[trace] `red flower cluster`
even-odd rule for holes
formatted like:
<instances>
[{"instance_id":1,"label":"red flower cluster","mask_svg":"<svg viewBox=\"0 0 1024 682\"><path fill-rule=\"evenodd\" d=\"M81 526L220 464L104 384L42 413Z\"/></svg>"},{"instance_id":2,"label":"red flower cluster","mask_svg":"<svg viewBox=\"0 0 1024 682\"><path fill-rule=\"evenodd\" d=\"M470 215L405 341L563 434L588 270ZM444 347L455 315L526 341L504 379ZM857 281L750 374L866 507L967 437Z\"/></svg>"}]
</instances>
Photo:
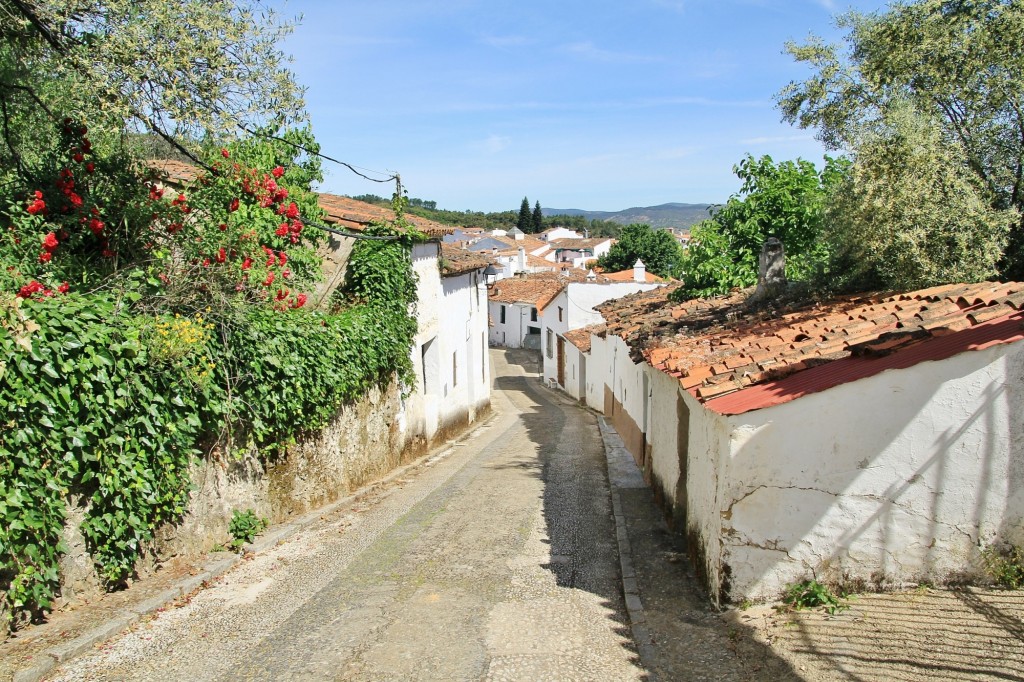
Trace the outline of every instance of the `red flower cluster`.
<instances>
[{"instance_id":1,"label":"red flower cluster","mask_svg":"<svg viewBox=\"0 0 1024 682\"><path fill-rule=\"evenodd\" d=\"M304 307L308 299L306 294L300 293L294 296L289 303L290 292L286 289L279 289L276 294L275 299L274 309L280 311L284 311L289 308L296 309Z\"/></svg>"},{"instance_id":2,"label":"red flower cluster","mask_svg":"<svg viewBox=\"0 0 1024 682\"><path fill-rule=\"evenodd\" d=\"M43 200L42 192L38 190L34 192L34 200L30 202L26 209L29 214L34 215L46 212L46 206Z\"/></svg>"},{"instance_id":3,"label":"red flower cluster","mask_svg":"<svg viewBox=\"0 0 1024 682\"><path fill-rule=\"evenodd\" d=\"M53 294L52 290L48 289L39 282L35 280L31 280L28 284L21 287L17 295L18 297L26 299L32 298L37 294L41 294L40 298L52 296Z\"/></svg>"},{"instance_id":4,"label":"red flower cluster","mask_svg":"<svg viewBox=\"0 0 1024 682\"><path fill-rule=\"evenodd\" d=\"M42 239L42 251L39 256L39 262L44 264L50 261L53 253L59 244L58 240L54 232L50 232Z\"/></svg>"}]
</instances>

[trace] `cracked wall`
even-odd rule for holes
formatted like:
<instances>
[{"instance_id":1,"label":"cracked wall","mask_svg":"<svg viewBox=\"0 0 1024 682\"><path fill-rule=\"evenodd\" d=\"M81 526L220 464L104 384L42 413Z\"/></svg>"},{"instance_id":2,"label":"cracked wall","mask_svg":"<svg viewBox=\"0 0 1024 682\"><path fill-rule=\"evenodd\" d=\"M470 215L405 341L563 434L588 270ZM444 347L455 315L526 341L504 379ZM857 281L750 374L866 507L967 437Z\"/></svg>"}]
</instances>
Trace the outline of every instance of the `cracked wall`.
<instances>
[{"instance_id":1,"label":"cracked wall","mask_svg":"<svg viewBox=\"0 0 1024 682\"><path fill-rule=\"evenodd\" d=\"M718 472L720 536L720 575L728 571L730 600L774 598L790 583L814 576L821 580L864 582L881 587L894 587L928 580L939 583L977 574L979 547L996 539L1024 542L1024 435L1021 388L1024 383L1024 342L968 352L940 362L925 362L907 369L889 371L773 407L727 418L731 436ZM701 478L711 477L690 464L688 491L691 496L703 494ZM712 423L721 417L701 408L700 422ZM691 425L691 450L702 427ZM714 531L709 518L699 522L706 533ZM715 541L707 534L702 541L713 553Z\"/></svg>"}]
</instances>

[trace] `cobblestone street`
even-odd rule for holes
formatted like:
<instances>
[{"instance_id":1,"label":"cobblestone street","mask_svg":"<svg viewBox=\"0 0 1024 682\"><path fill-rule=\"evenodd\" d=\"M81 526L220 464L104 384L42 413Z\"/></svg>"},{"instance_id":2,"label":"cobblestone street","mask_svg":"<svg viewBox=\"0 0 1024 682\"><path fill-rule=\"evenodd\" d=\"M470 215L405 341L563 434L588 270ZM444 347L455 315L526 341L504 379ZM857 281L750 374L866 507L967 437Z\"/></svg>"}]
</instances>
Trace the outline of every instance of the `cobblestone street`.
<instances>
[{"instance_id":1,"label":"cobblestone street","mask_svg":"<svg viewBox=\"0 0 1024 682\"><path fill-rule=\"evenodd\" d=\"M112 679L159 680L177 679L512 680L641 680L644 675L626 623L603 449L594 416L557 400L531 376L533 356L495 353L495 414L487 424L437 456L412 475L240 565L182 607L164 612L87 657L68 662L52 679L71 680Z\"/></svg>"}]
</instances>

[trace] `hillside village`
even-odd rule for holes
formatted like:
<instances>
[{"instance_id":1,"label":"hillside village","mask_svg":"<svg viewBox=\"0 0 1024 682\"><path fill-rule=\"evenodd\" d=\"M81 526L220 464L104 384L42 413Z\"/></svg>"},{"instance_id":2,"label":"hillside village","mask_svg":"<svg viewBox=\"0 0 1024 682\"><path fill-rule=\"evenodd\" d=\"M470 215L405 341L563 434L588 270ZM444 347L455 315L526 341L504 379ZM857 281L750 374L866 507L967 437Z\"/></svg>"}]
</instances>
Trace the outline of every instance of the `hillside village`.
<instances>
[{"instance_id":1,"label":"hillside village","mask_svg":"<svg viewBox=\"0 0 1024 682\"><path fill-rule=\"evenodd\" d=\"M783 87L774 98L786 124L814 131L829 155L820 163L747 151L732 168L740 187L721 204L669 203L620 211L552 210L524 198L519 212L450 211L409 195L402 176L341 162L314 135L304 93L277 42L293 27L251 4L1 2L4 66L0 80L0 310L0 402L6 416L0 435L0 679L680 680L1023 679L1024 651L1024 66L1005 49L1024 35L1024 8L1008 0L971 4L916 0L839 20L850 54L812 38L784 49L815 74ZM583 189L572 172L635 156L654 168L704 153L658 140L659 148L538 163L522 178ZM454 144L487 156L459 178L479 193L519 139L487 131L487 137ZM640 112L671 105L750 113L757 101L644 97L589 107ZM583 43L541 49L536 54L624 67L663 61ZM472 45L506 52L536 43L512 34L477 36ZM539 100L493 109L570 116L583 104L542 106ZM492 107L439 98L437 106L452 119ZM393 187L392 198L345 193L329 167L360 188ZM751 150L804 137L764 135L741 140Z\"/></svg>"}]
</instances>

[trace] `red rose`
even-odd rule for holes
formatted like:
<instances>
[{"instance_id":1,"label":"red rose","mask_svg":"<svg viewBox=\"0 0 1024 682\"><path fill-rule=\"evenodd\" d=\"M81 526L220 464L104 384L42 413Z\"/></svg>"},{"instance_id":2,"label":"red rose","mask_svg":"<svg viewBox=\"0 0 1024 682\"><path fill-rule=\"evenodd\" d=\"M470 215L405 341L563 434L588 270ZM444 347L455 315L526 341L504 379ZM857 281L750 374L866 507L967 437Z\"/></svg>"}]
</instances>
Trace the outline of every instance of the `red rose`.
<instances>
[{"instance_id":1,"label":"red rose","mask_svg":"<svg viewBox=\"0 0 1024 682\"><path fill-rule=\"evenodd\" d=\"M94 235L99 236L102 234L104 227L104 223L96 218L90 219L88 224L90 229Z\"/></svg>"},{"instance_id":2,"label":"red rose","mask_svg":"<svg viewBox=\"0 0 1024 682\"><path fill-rule=\"evenodd\" d=\"M45 252L40 253L39 258L39 262L44 264L50 262L52 255L50 252L43 251Z\"/></svg>"},{"instance_id":3,"label":"red rose","mask_svg":"<svg viewBox=\"0 0 1024 682\"><path fill-rule=\"evenodd\" d=\"M279 263L279 266L283 267L288 262L288 256L283 250L279 255L278 259Z\"/></svg>"},{"instance_id":4,"label":"red rose","mask_svg":"<svg viewBox=\"0 0 1024 682\"><path fill-rule=\"evenodd\" d=\"M273 282L275 278L275 273L271 272L267 274L266 278L263 283L264 286L269 287Z\"/></svg>"},{"instance_id":5,"label":"red rose","mask_svg":"<svg viewBox=\"0 0 1024 682\"><path fill-rule=\"evenodd\" d=\"M70 288L68 282L64 281L61 285L58 286L58 292L62 294L67 294Z\"/></svg>"},{"instance_id":6,"label":"red rose","mask_svg":"<svg viewBox=\"0 0 1024 682\"><path fill-rule=\"evenodd\" d=\"M288 207L286 214L289 219L297 219L299 215L299 211L297 205L293 202L291 202Z\"/></svg>"},{"instance_id":7,"label":"red rose","mask_svg":"<svg viewBox=\"0 0 1024 682\"><path fill-rule=\"evenodd\" d=\"M307 296L303 293L299 293L296 297L295 301L292 307L297 309L302 307L306 304L307 300Z\"/></svg>"},{"instance_id":8,"label":"red rose","mask_svg":"<svg viewBox=\"0 0 1024 682\"><path fill-rule=\"evenodd\" d=\"M226 260L226 251L224 247L220 247L217 254L215 258L218 263L224 263Z\"/></svg>"},{"instance_id":9,"label":"red rose","mask_svg":"<svg viewBox=\"0 0 1024 682\"><path fill-rule=\"evenodd\" d=\"M225 158L229 158L230 157L230 153L229 152L226 148L222 148L220 151L221 155Z\"/></svg>"},{"instance_id":10,"label":"red rose","mask_svg":"<svg viewBox=\"0 0 1024 682\"><path fill-rule=\"evenodd\" d=\"M59 243L54 232L50 232L43 238L42 243L42 248L48 252L52 252L58 245Z\"/></svg>"},{"instance_id":11,"label":"red rose","mask_svg":"<svg viewBox=\"0 0 1024 682\"><path fill-rule=\"evenodd\" d=\"M287 223L281 223L275 231L276 236L286 236L289 232L289 228Z\"/></svg>"},{"instance_id":12,"label":"red rose","mask_svg":"<svg viewBox=\"0 0 1024 682\"><path fill-rule=\"evenodd\" d=\"M243 262L241 266L242 270L247 270L251 268L252 264L252 259L248 257L246 257Z\"/></svg>"},{"instance_id":13,"label":"red rose","mask_svg":"<svg viewBox=\"0 0 1024 682\"><path fill-rule=\"evenodd\" d=\"M93 173L95 169L95 166L93 162L90 162L86 164L86 169L87 173Z\"/></svg>"},{"instance_id":14,"label":"red rose","mask_svg":"<svg viewBox=\"0 0 1024 682\"><path fill-rule=\"evenodd\" d=\"M34 215L46 211L46 206L44 202L41 198L36 198L26 209L29 214Z\"/></svg>"},{"instance_id":15,"label":"red rose","mask_svg":"<svg viewBox=\"0 0 1024 682\"><path fill-rule=\"evenodd\" d=\"M234 198L230 203L229 208L229 212L233 212L238 210L239 206L239 202L238 198Z\"/></svg>"},{"instance_id":16,"label":"red rose","mask_svg":"<svg viewBox=\"0 0 1024 682\"><path fill-rule=\"evenodd\" d=\"M78 163L84 162L84 158L82 153L80 152L76 152L73 156L73 160Z\"/></svg>"}]
</instances>

